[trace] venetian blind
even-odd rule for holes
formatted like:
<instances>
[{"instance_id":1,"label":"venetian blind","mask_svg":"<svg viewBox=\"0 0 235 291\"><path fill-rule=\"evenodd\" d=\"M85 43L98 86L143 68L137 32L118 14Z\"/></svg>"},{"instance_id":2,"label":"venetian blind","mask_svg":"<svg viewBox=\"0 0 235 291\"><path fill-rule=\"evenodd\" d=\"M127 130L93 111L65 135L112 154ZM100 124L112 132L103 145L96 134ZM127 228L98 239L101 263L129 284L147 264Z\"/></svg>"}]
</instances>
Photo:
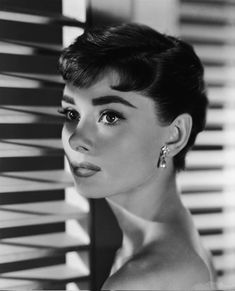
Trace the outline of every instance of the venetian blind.
<instances>
[{"instance_id":1,"label":"venetian blind","mask_svg":"<svg viewBox=\"0 0 235 291\"><path fill-rule=\"evenodd\" d=\"M205 67L205 77L208 88L209 108L206 130L199 135L195 146L188 156L186 172L181 174L179 178L179 183L183 193L182 198L191 211L204 243L211 250L218 276L218 280L220 288L235 286L235 161L235 76L235 2L227 0L180 0L180 19L179 24L181 37L192 44L200 57Z\"/></svg>"},{"instance_id":2,"label":"venetian blind","mask_svg":"<svg viewBox=\"0 0 235 291\"><path fill-rule=\"evenodd\" d=\"M0 176L0 289L66 289L75 290L79 287L89 289L90 276L89 263L89 253L90 243L88 227L88 216L89 208L87 202L76 194L72 183L70 174L65 169L64 156L60 139L62 124L57 112L63 88L63 84L57 72L57 59L66 35L78 28L81 30L84 26L84 22L65 15L63 9L70 1L55 0L43 1L17 0L0 0Z\"/></svg>"}]
</instances>

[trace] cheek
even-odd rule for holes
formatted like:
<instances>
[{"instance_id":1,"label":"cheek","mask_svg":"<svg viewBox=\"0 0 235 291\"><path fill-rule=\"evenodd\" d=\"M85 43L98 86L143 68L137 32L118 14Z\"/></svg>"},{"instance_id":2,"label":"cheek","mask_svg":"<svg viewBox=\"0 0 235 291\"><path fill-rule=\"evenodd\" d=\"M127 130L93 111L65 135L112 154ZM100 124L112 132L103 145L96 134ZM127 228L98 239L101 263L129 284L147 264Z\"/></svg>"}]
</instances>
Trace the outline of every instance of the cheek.
<instances>
[{"instance_id":1,"label":"cheek","mask_svg":"<svg viewBox=\"0 0 235 291\"><path fill-rule=\"evenodd\" d=\"M65 152L68 150L68 143L69 137L70 135L68 130L66 126L64 125L62 129L62 133L61 136L63 148L64 148Z\"/></svg>"},{"instance_id":2,"label":"cheek","mask_svg":"<svg viewBox=\"0 0 235 291\"><path fill-rule=\"evenodd\" d=\"M143 136L137 139L138 140L133 140L130 147L129 155L129 159L128 159L131 166L136 168L138 170L142 169L144 172L144 169L153 168L153 167L156 163L157 158L158 146L155 139L152 137L148 135L147 136L141 135Z\"/></svg>"},{"instance_id":3,"label":"cheek","mask_svg":"<svg viewBox=\"0 0 235 291\"><path fill-rule=\"evenodd\" d=\"M65 147L66 136L65 127L63 126L61 134L61 138L63 147Z\"/></svg>"},{"instance_id":4,"label":"cheek","mask_svg":"<svg viewBox=\"0 0 235 291\"><path fill-rule=\"evenodd\" d=\"M158 143L153 135L149 132L143 131L136 133L128 131L125 135L120 136L113 140L109 152L111 153L107 156L107 160L109 163L110 169L114 172L118 172L118 176L128 172L138 172L142 174L149 169L153 169L153 167L157 164L158 158Z\"/></svg>"}]
</instances>

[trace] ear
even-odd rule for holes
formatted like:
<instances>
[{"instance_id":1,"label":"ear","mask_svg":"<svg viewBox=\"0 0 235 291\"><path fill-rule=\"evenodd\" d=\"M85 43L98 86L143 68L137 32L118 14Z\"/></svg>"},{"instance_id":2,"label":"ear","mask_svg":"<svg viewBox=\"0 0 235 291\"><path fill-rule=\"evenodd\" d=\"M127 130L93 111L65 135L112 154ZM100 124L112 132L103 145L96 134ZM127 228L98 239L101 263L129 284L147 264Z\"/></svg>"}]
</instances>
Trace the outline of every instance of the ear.
<instances>
[{"instance_id":1,"label":"ear","mask_svg":"<svg viewBox=\"0 0 235 291\"><path fill-rule=\"evenodd\" d=\"M179 153L186 145L190 136L192 127L192 119L191 115L190 115L186 113L180 115L174 120L170 126L168 139L166 142L169 152L168 156L172 157Z\"/></svg>"}]
</instances>

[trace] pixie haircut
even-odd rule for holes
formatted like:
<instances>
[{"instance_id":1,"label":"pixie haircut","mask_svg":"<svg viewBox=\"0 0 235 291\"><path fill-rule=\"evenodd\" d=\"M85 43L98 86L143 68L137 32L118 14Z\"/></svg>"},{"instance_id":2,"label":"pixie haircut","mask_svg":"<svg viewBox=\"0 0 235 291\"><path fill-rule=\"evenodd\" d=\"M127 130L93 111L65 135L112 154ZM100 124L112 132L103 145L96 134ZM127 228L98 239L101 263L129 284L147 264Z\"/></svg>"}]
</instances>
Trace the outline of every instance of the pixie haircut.
<instances>
[{"instance_id":1,"label":"pixie haircut","mask_svg":"<svg viewBox=\"0 0 235 291\"><path fill-rule=\"evenodd\" d=\"M134 91L154 100L155 104L157 117L159 121L163 126L171 123L180 114L187 113L191 115L193 123L190 137L187 144L174 158L174 168L178 171L185 167L185 156L188 150L193 146L197 134L204 129L206 116L206 109L208 102L205 92L205 86L203 78L203 67L192 46L174 37L159 33L147 26L133 23L102 28L87 30L80 36L79 35L71 45L64 49L59 60L59 70L65 82L80 88L87 88L101 79L110 71L116 72L119 78L118 81L112 88L123 92L130 91Z\"/></svg>"}]
</instances>

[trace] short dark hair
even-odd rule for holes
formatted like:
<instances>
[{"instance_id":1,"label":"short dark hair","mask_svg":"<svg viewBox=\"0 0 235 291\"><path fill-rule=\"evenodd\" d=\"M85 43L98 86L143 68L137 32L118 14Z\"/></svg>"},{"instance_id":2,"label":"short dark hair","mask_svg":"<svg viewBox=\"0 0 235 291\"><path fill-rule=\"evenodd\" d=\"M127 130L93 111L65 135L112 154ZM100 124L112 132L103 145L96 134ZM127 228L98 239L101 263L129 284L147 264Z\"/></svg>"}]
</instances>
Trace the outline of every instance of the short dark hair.
<instances>
[{"instance_id":1,"label":"short dark hair","mask_svg":"<svg viewBox=\"0 0 235 291\"><path fill-rule=\"evenodd\" d=\"M185 156L187 152L192 146L198 133L204 129L206 116L206 109L208 101L205 91L205 85L203 77L204 71L201 62L195 53L191 45L175 37L162 34L145 25L131 23L121 25L87 30L80 36L68 47L64 49L59 60L59 70L65 81L81 88L89 87L103 77L110 70L117 72L119 77L119 83L111 88L122 91L134 91L139 92L155 101L158 120L163 124L169 124L179 115L183 113L187 113L191 115L193 122L191 133L187 145L174 158L174 166L176 170L182 170L185 166Z\"/></svg>"}]
</instances>

